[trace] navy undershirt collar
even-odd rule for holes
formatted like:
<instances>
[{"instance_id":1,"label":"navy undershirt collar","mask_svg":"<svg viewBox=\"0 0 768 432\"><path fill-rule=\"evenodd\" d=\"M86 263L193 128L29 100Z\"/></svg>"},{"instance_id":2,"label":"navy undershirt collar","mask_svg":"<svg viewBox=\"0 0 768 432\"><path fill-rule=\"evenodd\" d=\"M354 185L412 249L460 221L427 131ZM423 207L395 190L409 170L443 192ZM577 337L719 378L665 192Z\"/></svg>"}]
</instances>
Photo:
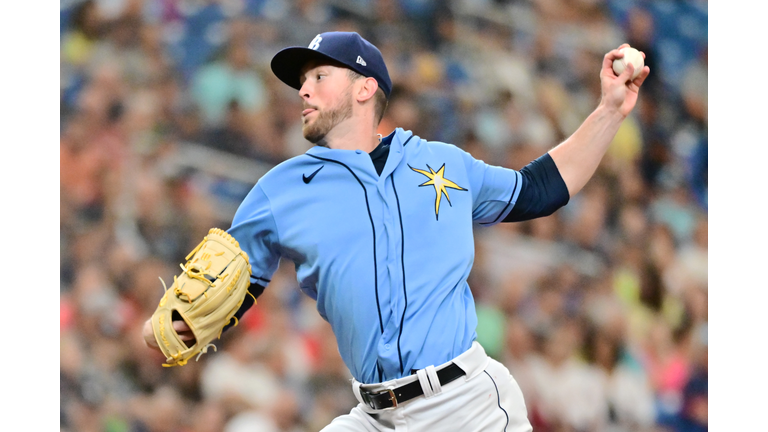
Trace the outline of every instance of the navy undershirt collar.
<instances>
[{"instance_id":1,"label":"navy undershirt collar","mask_svg":"<svg viewBox=\"0 0 768 432\"><path fill-rule=\"evenodd\" d=\"M382 139L378 146L372 151L369 154L371 158L378 175L381 175L386 163L388 156L392 139L394 136L394 134L390 134Z\"/></svg>"}]
</instances>

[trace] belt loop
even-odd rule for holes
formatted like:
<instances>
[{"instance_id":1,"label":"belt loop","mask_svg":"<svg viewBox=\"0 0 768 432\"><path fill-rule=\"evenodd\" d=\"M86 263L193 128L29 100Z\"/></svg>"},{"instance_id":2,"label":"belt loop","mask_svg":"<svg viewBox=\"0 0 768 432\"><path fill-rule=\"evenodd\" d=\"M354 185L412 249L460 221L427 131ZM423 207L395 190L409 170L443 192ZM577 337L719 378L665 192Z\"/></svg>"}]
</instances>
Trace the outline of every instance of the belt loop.
<instances>
[{"instance_id":1,"label":"belt loop","mask_svg":"<svg viewBox=\"0 0 768 432\"><path fill-rule=\"evenodd\" d=\"M353 379L352 388L353 386L353 393L360 403L367 404L366 400L363 397L361 393L360 388L362 384L355 379Z\"/></svg>"},{"instance_id":2,"label":"belt loop","mask_svg":"<svg viewBox=\"0 0 768 432\"><path fill-rule=\"evenodd\" d=\"M439 379L434 365L430 365L424 369L431 384L433 394L438 394L442 392L441 384Z\"/></svg>"},{"instance_id":3,"label":"belt loop","mask_svg":"<svg viewBox=\"0 0 768 432\"><path fill-rule=\"evenodd\" d=\"M420 369L416 371L416 373L420 384L425 398L429 398L434 395L429 379L427 375L426 369Z\"/></svg>"}]
</instances>

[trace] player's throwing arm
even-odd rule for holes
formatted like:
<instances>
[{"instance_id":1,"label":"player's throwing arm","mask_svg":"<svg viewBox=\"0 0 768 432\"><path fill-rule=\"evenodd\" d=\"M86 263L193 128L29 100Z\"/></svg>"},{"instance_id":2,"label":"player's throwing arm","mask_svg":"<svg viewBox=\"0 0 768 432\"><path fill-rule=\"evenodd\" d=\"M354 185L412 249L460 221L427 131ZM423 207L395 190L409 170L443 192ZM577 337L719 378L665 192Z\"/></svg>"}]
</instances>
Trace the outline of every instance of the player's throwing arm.
<instances>
[{"instance_id":1,"label":"player's throwing arm","mask_svg":"<svg viewBox=\"0 0 768 432\"><path fill-rule=\"evenodd\" d=\"M627 62L621 73L616 75L613 64L625 56L623 49L630 46L625 43L618 48L609 52L604 56L600 72L601 88L601 99L598 106L574 133L569 138L549 152L569 190L571 197L580 191L594 173L623 121L635 107L638 97L640 87L650 72L649 66L643 66L636 78L632 79L635 70L634 66L637 62ZM638 53L645 59L645 53Z\"/></svg>"}]
</instances>

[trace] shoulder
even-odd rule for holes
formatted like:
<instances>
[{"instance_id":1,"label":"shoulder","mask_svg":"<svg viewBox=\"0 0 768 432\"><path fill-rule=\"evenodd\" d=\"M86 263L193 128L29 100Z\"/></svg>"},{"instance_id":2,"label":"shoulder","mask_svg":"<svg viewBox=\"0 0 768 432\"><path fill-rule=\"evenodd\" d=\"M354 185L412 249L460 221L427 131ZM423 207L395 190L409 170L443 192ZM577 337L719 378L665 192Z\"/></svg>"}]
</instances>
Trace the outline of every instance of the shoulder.
<instances>
[{"instance_id":1,"label":"shoulder","mask_svg":"<svg viewBox=\"0 0 768 432\"><path fill-rule=\"evenodd\" d=\"M306 172L308 165L312 163L313 158L305 155L299 155L282 162L272 168L262 176L259 179L241 203L236 215L236 219L240 216L252 214L263 211L271 212L275 200L280 201L286 196L294 195L296 188L293 186L302 182L302 173Z\"/></svg>"},{"instance_id":2,"label":"shoulder","mask_svg":"<svg viewBox=\"0 0 768 432\"><path fill-rule=\"evenodd\" d=\"M295 156L280 163L271 169L258 180L256 186L263 189L267 192L276 188L282 188L293 178L300 180L305 171L318 163L316 159L311 157L306 154Z\"/></svg>"},{"instance_id":3,"label":"shoulder","mask_svg":"<svg viewBox=\"0 0 768 432\"><path fill-rule=\"evenodd\" d=\"M406 151L411 153L422 152L433 153L438 154L442 153L449 154L460 154L465 153L464 150L453 144L437 141L433 141L427 140L416 135L412 135L406 142L404 147Z\"/></svg>"},{"instance_id":4,"label":"shoulder","mask_svg":"<svg viewBox=\"0 0 768 432\"><path fill-rule=\"evenodd\" d=\"M438 141L429 141L414 135L410 141L405 145L404 149L406 156L409 161L426 160L432 163L454 163L466 164L472 161L471 155L464 150L454 144Z\"/></svg>"}]
</instances>

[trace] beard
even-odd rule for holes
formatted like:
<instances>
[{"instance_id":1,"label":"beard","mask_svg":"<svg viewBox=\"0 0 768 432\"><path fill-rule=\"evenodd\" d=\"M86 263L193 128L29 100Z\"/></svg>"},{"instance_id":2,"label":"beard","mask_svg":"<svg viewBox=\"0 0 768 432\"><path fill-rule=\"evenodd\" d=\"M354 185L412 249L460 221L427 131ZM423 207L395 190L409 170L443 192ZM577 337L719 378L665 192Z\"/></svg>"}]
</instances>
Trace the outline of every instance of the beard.
<instances>
[{"instance_id":1,"label":"beard","mask_svg":"<svg viewBox=\"0 0 768 432\"><path fill-rule=\"evenodd\" d=\"M302 126L302 131L305 139L314 144L318 145L325 146L325 137L333 128L343 121L351 117L352 111L351 89L347 89L342 96L340 103L331 109L322 111L318 110L318 115L314 122L309 123L305 122Z\"/></svg>"}]
</instances>

